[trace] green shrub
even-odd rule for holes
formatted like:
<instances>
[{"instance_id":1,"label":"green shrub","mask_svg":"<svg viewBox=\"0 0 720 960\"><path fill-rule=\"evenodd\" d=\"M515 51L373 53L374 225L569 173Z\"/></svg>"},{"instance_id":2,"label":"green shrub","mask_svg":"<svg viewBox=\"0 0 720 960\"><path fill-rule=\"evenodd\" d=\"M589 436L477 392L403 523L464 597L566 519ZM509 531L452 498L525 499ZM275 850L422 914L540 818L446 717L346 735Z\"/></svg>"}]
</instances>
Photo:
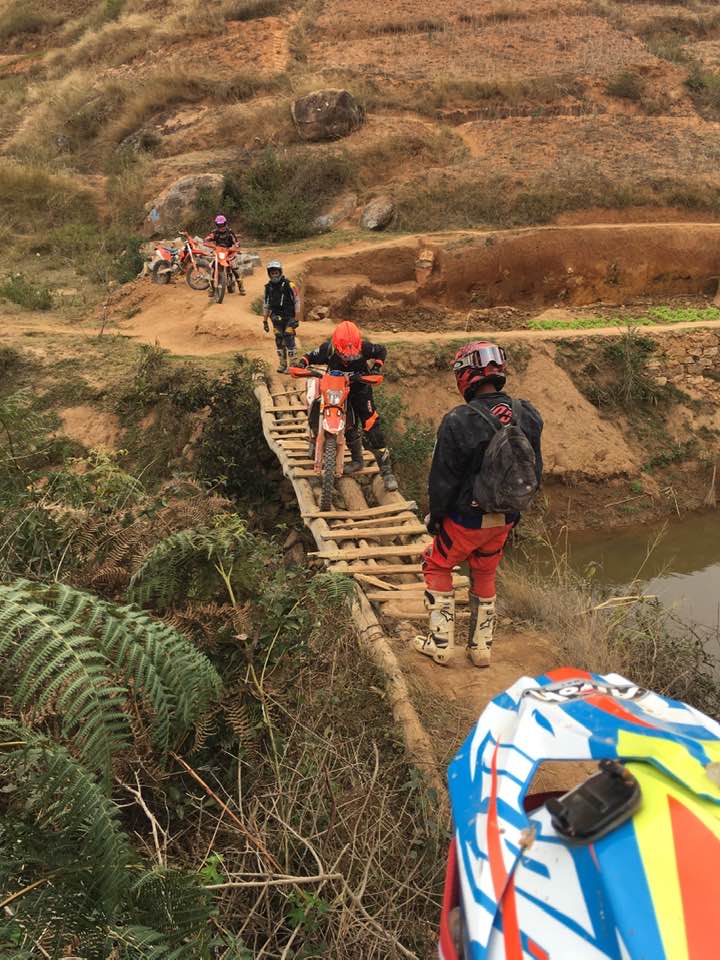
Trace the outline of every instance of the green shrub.
<instances>
[{"instance_id":1,"label":"green shrub","mask_svg":"<svg viewBox=\"0 0 720 960\"><path fill-rule=\"evenodd\" d=\"M49 253L54 257L71 265L79 273L87 276L95 283L107 284L111 280L124 283L135 279L142 269L144 261L139 249L144 240L121 226L101 228L93 224L85 223L55 227L34 243L31 249L35 252Z\"/></svg>"},{"instance_id":2,"label":"green shrub","mask_svg":"<svg viewBox=\"0 0 720 960\"><path fill-rule=\"evenodd\" d=\"M40 284L35 284L22 274L17 273L6 276L0 283L0 296L29 310L42 311L51 309L53 305L53 299L48 287Z\"/></svg>"},{"instance_id":3,"label":"green shrub","mask_svg":"<svg viewBox=\"0 0 720 960\"><path fill-rule=\"evenodd\" d=\"M239 207L244 227L255 237L272 241L299 239L318 232L313 222L323 205L351 181L352 176L350 162L341 154L297 151L282 153L268 147L241 178Z\"/></svg>"},{"instance_id":4,"label":"green shrub","mask_svg":"<svg viewBox=\"0 0 720 960\"><path fill-rule=\"evenodd\" d=\"M700 64L694 64L690 70L686 81L686 85L697 108L701 111L714 115L720 113L720 74L705 70Z\"/></svg>"},{"instance_id":5,"label":"green shrub","mask_svg":"<svg viewBox=\"0 0 720 960\"><path fill-rule=\"evenodd\" d=\"M393 467L399 478L404 492L424 507L427 499L427 473L435 441L435 429L429 421L422 421L408 415L406 405L401 396L379 389L377 393L377 403L382 425L390 451Z\"/></svg>"},{"instance_id":6,"label":"green shrub","mask_svg":"<svg viewBox=\"0 0 720 960\"><path fill-rule=\"evenodd\" d=\"M237 21L244 21L277 15L287 4L287 0L229 0L223 9L223 14L226 20Z\"/></svg>"},{"instance_id":7,"label":"green shrub","mask_svg":"<svg viewBox=\"0 0 720 960\"><path fill-rule=\"evenodd\" d=\"M645 89L645 84L641 77L631 71L623 71L607 83L606 90L607 94L617 98L638 101L642 99Z\"/></svg>"}]
</instances>

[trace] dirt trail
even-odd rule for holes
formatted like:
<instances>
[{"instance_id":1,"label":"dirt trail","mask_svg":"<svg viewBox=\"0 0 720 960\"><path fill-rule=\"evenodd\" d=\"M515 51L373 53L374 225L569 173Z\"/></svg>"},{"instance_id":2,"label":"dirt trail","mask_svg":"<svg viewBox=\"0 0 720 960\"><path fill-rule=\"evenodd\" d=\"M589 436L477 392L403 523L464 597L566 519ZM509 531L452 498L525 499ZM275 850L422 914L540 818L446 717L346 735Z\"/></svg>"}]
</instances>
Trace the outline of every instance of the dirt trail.
<instances>
[{"instance_id":1,"label":"dirt trail","mask_svg":"<svg viewBox=\"0 0 720 960\"><path fill-rule=\"evenodd\" d=\"M266 276L263 266L245 281L247 296L229 295L220 307L178 281L170 288L152 288L148 283L141 310L133 319L119 322L119 331L145 342L155 342L179 355L211 356L242 350L272 362L275 356L272 336L263 334L261 320L250 306L262 294ZM460 237L487 237L493 235L487 231L465 231L435 235L403 235L384 242L359 240L326 250L321 247L280 255L287 276L292 279L301 275L311 261L339 260L368 251L378 254L394 248L433 245ZM454 341L486 332L481 326L470 329L459 328L433 332L410 330L373 330L373 337L386 343L435 344ZM587 329L493 331L494 340L550 341L580 337L599 337L616 334L619 326L610 324L599 328ZM299 328L299 342L303 348L313 346L331 334L335 324L331 321L304 321ZM642 328L648 333L704 327L720 328L720 320L701 323L686 322L670 325L653 325ZM553 233L562 228L548 227L514 231L513 235ZM262 263L278 256L277 250L261 250ZM589 224L582 229L603 231L609 228L604 224ZM613 229L630 230L639 225L615 225Z\"/></svg>"}]
</instances>

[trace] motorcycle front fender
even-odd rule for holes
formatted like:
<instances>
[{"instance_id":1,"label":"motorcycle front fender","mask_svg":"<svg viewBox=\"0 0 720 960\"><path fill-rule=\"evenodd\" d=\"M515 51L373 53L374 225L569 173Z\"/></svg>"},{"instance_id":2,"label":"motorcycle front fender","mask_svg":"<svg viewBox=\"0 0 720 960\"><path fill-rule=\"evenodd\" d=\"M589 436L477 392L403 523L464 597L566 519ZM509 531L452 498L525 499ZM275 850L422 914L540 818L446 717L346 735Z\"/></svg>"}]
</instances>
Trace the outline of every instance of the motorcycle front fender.
<instances>
[{"instance_id":1,"label":"motorcycle front fender","mask_svg":"<svg viewBox=\"0 0 720 960\"><path fill-rule=\"evenodd\" d=\"M327 432L335 434L344 433L346 422L344 412L336 407L326 407L323 411L323 416L322 420L323 428Z\"/></svg>"}]
</instances>

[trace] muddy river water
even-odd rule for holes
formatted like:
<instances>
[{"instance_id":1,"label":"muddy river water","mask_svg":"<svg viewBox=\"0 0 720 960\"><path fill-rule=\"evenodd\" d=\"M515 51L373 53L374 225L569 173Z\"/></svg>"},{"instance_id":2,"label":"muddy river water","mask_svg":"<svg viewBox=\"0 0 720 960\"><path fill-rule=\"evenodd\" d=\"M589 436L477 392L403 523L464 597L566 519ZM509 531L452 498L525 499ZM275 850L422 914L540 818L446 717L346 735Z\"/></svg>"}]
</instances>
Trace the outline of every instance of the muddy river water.
<instances>
[{"instance_id":1,"label":"muddy river water","mask_svg":"<svg viewBox=\"0 0 720 960\"><path fill-rule=\"evenodd\" d=\"M696 623L714 631L720 624L720 509L661 524L631 527L605 533L578 534L570 538L568 545L568 558L573 569L582 572L592 565L597 567L595 578L598 583L610 587L613 593L619 593L635 582L633 591L657 596L664 606L671 609L681 621Z\"/></svg>"}]
</instances>

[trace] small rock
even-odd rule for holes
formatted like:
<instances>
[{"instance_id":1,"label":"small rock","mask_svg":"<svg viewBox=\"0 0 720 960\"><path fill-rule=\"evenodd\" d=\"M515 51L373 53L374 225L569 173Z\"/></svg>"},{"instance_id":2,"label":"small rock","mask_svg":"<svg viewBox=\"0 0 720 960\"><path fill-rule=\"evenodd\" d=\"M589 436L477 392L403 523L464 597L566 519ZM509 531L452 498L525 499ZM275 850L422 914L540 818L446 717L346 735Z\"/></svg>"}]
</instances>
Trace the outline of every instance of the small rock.
<instances>
[{"instance_id":1,"label":"small rock","mask_svg":"<svg viewBox=\"0 0 720 960\"><path fill-rule=\"evenodd\" d=\"M263 264L260 255L256 253L247 252L245 253L241 253L238 258L240 262L251 267L259 267Z\"/></svg>"},{"instance_id":2,"label":"small rock","mask_svg":"<svg viewBox=\"0 0 720 960\"><path fill-rule=\"evenodd\" d=\"M382 230L388 225L394 214L394 203L392 199L386 196L381 196L371 201L364 209L360 221L361 228L369 230Z\"/></svg>"},{"instance_id":3,"label":"small rock","mask_svg":"<svg viewBox=\"0 0 720 960\"><path fill-rule=\"evenodd\" d=\"M340 89L327 89L313 92L294 101L291 108L292 118L300 138L306 141L317 141L338 139L347 135L360 126L364 120L364 110L350 92Z\"/></svg>"},{"instance_id":4,"label":"small rock","mask_svg":"<svg viewBox=\"0 0 720 960\"><path fill-rule=\"evenodd\" d=\"M330 307L326 306L317 306L307 314L306 320L315 321L321 321L330 317L331 311Z\"/></svg>"}]
</instances>

